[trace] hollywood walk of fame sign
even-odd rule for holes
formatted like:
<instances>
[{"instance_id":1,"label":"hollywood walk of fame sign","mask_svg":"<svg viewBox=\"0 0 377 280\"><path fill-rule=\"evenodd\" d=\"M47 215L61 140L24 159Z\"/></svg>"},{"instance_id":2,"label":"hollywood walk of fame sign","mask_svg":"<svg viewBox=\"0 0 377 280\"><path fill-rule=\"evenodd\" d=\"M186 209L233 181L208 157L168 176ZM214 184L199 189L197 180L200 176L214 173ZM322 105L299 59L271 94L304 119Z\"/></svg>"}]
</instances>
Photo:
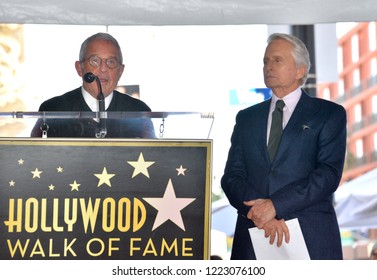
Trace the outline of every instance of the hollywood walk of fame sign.
<instances>
[{"instance_id":1,"label":"hollywood walk of fame sign","mask_svg":"<svg viewBox=\"0 0 377 280\"><path fill-rule=\"evenodd\" d=\"M111 140L97 139L93 140L73 139L10 139L0 139L0 248L0 259L188 259L209 259L209 248L212 141L208 140Z\"/></svg>"}]
</instances>

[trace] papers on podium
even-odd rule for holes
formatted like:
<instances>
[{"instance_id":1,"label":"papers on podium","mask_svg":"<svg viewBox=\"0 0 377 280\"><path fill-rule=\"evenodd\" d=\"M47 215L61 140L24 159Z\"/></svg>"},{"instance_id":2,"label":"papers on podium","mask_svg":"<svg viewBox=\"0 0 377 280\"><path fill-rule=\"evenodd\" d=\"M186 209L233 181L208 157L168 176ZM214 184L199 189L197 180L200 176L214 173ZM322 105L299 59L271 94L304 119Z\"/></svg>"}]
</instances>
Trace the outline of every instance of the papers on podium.
<instances>
[{"instance_id":1,"label":"papers on podium","mask_svg":"<svg viewBox=\"0 0 377 280\"><path fill-rule=\"evenodd\" d=\"M290 234L290 241L291 242L287 243L283 240L281 247L277 247L277 237L275 240L273 245L269 243L270 238L264 237L264 230L261 230L256 227L249 229L250 235L256 256L257 260L311 260L302 234L301 228L298 222L298 218L286 221L286 224L289 230Z\"/></svg>"}]
</instances>

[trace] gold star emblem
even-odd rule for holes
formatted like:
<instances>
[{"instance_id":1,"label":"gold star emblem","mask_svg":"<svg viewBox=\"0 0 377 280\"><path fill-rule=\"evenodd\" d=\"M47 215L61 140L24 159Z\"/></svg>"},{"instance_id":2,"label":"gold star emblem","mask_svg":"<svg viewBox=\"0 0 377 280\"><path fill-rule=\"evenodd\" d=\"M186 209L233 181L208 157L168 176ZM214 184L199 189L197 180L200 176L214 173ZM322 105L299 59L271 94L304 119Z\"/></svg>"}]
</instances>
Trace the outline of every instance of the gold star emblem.
<instances>
[{"instance_id":1,"label":"gold star emblem","mask_svg":"<svg viewBox=\"0 0 377 280\"><path fill-rule=\"evenodd\" d=\"M133 173L132 178L133 178L139 174L141 173L145 175L145 176L149 178L148 167L149 167L156 162L152 161L145 162L147 161L145 161L142 153L140 153L138 160L139 161L128 161L129 164L135 168Z\"/></svg>"},{"instance_id":2,"label":"gold star emblem","mask_svg":"<svg viewBox=\"0 0 377 280\"><path fill-rule=\"evenodd\" d=\"M19 165L23 165L24 164L24 160L23 159L19 159L18 162Z\"/></svg>"},{"instance_id":3,"label":"gold star emblem","mask_svg":"<svg viewBox=\"0 0 377 280\"><path fill-rule=\"evenodd\" d=\"M9 183L10 188L11 187L14 187L15 185L15 183L12 179Z\"/></svg>"},{"instance_id":4,"label":"gold star emblem","mask_svg":"<svg viewBox=\"0 0 377 280\"><path fill-rule=\"evenodd\" d=\"M48 186L48 189L52 191L55 189L55 186L52 184Z\"/></svg>"},{"instance_id":5,"label":"gold star emblem","mask_svg":"<svg viewBox=\"0 0 377 280\"><path fill-rule=\"evenodd\" d=\"M176 169L178 172L177 176L181 175L185 176L185 171L188 169L184 168L183 167L181 164L180 168L176 168Z\"/></svg>"},{"instance_id":6,"label":"gold star emblem","mask_svg":"<svg viewBox=\"0 0 377 280\"><path fill-rule=\"evenodd\" d=\"M44 172L38 170L38 168L37 168L33 171L30 172L33 174L33 178L40 178L40 174Z\"/></svg>"},{"instance_id":7,"label":"gold star emblem","mask_svg":"<svg viewBox=\"0 0 377 280\"><path fill-rule=\"evenodd\" d=\"M79 191L78 187L82 184L78 184L75 179L74 181L71 185L70 183L71 189L72 192L74 190Z\"/></svg>"},{"instance_id":8,"label":"gold star emblem","mask_svg":"<svg viewBox=\"0 0 377 280\"><path fill-rule=\"evenodd\" d=\"M58 168L57 166L57 171L58 173L62 173L64 170L60 165Z\"/></svg>"},{"instance_id":9,"label":"gold star emblem","mask_svg":"<svg viewBox=\"0 0 377 280\"><path fill-rule=\"evenodd\" d=\"M103 174L94 174L99 180L97 187L102 186L100 185L105 184L111 187L110 179L116 175L114 174L108 174L107 171L106 167L104 167L102 173Z\"/></svg>"}]
</instances>

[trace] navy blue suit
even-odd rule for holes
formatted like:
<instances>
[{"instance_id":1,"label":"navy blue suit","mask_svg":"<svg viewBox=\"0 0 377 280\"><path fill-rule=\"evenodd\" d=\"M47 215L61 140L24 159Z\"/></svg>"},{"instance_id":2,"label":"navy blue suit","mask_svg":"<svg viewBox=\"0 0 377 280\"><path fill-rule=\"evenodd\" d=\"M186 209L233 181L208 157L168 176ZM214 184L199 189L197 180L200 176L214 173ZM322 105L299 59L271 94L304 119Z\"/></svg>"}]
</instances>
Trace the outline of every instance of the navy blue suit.
<instances>
[{"instance_id":1,"label":"navy blue suit","mask_svg":"<svg viewBox=\"0 0 377 280\"><path fill-rule=\"evenodd\" d=\"M271 99L242 110L237 114L235 127L231 139L231 146L221 184L224 191L232 206L238 210L238 217L235 232L231 259L256 259L249 235L248 228L255 226L252 221L245 217L249 209L242 202L260 198L271 198L277 214L275 218L288 220L294 218L298 218L311 259L342 259L342 252L339 229L335 212L332 203L333 194L336 190L342 176L346 147L346 113L343 107L335 103L321 99L311 97L303 91L300 99L290 119L283 132L280 144L274 161L270 162L267 149L267 123Z\"/></svg>"}]
</instances>

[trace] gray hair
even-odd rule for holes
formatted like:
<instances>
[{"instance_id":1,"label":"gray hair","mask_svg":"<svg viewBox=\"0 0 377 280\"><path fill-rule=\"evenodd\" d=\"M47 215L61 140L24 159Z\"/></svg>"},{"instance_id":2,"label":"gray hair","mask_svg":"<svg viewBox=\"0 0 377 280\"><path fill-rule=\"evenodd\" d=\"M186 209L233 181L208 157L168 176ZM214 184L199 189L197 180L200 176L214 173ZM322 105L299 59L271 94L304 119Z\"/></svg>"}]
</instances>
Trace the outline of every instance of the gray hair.
<instances>
[{"instance_id":1,"label":"gray hair","mask_svg":"<svg viewBox=\"0 0 377 280\"><path fill-rule=\"evenodd\" d=\"M89 44L95 41L105 41L110 43L114 45L116 48L118 52L118 56L117 58L119 63L123 65L123 58L120 46L117 40L111 35L107 33L97 33L87 38L82 44L80 50L79 57L79 61L83 62L86 58L87 49Z\"/></svg>"},{"instance_id":2,"label":"gray hair","mask_svg":"<svg viewBox=\"0 0 377 280\"><path fill-rule=\"evenodd\" d=\"M301 85L304 85L308 77L309 71L311 66L310 57L309 53L306 46L305 45L299 38L289 34L278 33L274 33L269 36L269 37L267 41L268 44L275 40L283 40L287 41L293 45L292 51L292 55L296 63L296 66L303 66L307 69L303 77L300 82Z\"/></svg>"}]
</instances>

